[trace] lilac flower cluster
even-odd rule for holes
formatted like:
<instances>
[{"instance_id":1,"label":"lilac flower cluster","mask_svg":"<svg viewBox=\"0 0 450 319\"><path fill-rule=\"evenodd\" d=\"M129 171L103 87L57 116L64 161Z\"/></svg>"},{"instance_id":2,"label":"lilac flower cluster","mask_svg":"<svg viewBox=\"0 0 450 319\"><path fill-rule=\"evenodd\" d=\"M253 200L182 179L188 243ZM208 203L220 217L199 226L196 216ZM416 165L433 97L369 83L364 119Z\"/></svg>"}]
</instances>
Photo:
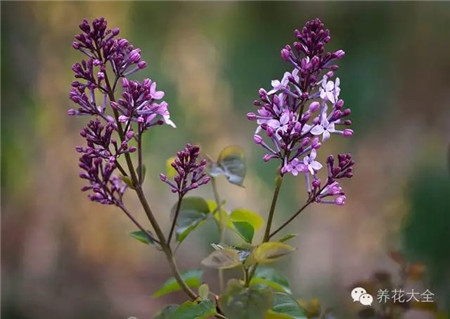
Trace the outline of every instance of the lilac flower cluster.
<instances>
[{"instance_id":1,"label":"lilac flower cluster","mask_svg":"<svg viewBox=\"0 0 450 319\"><path fill-rule=\"evenodd\" d=\"M210 181L210 177L206 175L205 168L207 161L204 159L198 161L200 150L198 146L187 144L185 148L177 153L175 158L171 165L176 171L176 175L173 181L169 180L166 175L160 173L160 179L169 185L173 193L178 193L182 198L187 192L207 183Z\"/></svg>"},{"instance_id":2,"label":"lilac flower cluster","mask_svg":"<svg viewBox=\"0 0 450 319\"><path fill-rule=\"evenodd\" d=\"M89 185L82 190L92 190L93 194L89 195L89 199L105 204L120 204L126 185L113 173L116 168L120 168L118 159L121 155L136 152L136 147L130 145L134 140L140 143L143 132L155 125L167 124L176 127L171 120L167 102L161 101L164 96L164 92L156 90L156 82L146 79L141 82L128 80L128 76L146 67L146 62L141 60L141 51L130 44L128 40L118 37L120 32L118 28L108 30L106 20L102 18L97 18L90 24L85 18L79 26L82 32L75 37L72 47L88 57L76 63L72 67L76 80L71 83L70 99L79 106L75 109L68 109L68 115L88 115L96 117L80 133L87 143L85 147L79 146L75 149L83 155L80 159L80 166L83 170L81 177L89 181ZM115 95L119 82L122 88L121 98L116 101Z\"/></svg>"},{"instance_id":3,"label":"lilac flower cluster","mask_svg":"<svg viewBox=\"0 0 450 319\"><path fill-rule=\"evenodd\" d=\"M248 119L256 121L258 125L254 137L254 142L264 148L268 152L263 156L264 161L278 158L281 162L280 174L290 173L295 176L301 173L305 176L308 193L318 201L325 202L322 198L331 194L335 197L334 203L341 205L345 202L345 195L335 180L337 176L329 176L324 186L320 188L321 183L317 173L323 166L317 159L317 152L321 145L330 138L332 134L348 137L353 134L353 130L343 127L351 125L351 121L345 118L351 114L350 108L345 109L343 100L339 98L340 92L340 82L339 78L334 79L334 72L339 67L334 63L345 55L344 51L325 52L325 45L331 40L330 33L318 18L308 22L301 31L295 30L294 34L297 39L292 46L286 45L281 51L281 56L283 60L292 64L293 68L292 72L286 72L281 80L272 80L272 90L259 89L259 100L254 101L254 105L258 108L257 113L247 113ZM341 171L339 177L351 177L348 168L342 168L345 174Z\"/></svg>"}]
</instances>

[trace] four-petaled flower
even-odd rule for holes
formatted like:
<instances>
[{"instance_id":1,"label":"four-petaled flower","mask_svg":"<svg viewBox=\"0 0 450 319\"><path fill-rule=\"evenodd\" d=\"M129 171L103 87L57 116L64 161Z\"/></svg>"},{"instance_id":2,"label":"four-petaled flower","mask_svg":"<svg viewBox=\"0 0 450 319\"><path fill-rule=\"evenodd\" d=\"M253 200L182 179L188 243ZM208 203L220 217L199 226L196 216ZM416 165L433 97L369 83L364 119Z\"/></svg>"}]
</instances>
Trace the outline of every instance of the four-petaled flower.
<instances>
[{"instance_id":1,"label":"four-petaled flower","mask_svg":"<svg viewBox=\"0 0 450 319\"><path fill-rule=\"evenodd\" d=\"M287 171L291 173L292 175L296 176L301 172L308 172L308 168L297 158L294 158L287 166Z\"/></svg>"},{"instance_id":2,"label":"four-petaled flower","mask_svg":"<svg viewBox=\"0 0 450 319\"><path fill-rule=\"evenodd\" d=\"M319 170L322 168L322 164L319 162L314 160L316 159L317 153L316 149L313 149L310 154L310 155L305 156L303 160L303 164L307 167L308 171L313 175Z\"/></svg>"},{"instance_id":3,"label":"four-petaled flower","mask_svg":"<svg viewBox=\"0 0 450 319\"><path fill-rule=\"evenodd\" d=\"M328 101L329 101L334 104L336 103L340 92L340 79L336 78L335 82L331 81L328 81L328 78L325 74L322 81L322 84L320 90L320 96L323 100Z\"/></svg>"},{"instance_id":4,"label":"four-petaled flower","mask_svg":"<svg viewBox=\"0 0 450 319\"><path fill-rule=\"evenodd\" d=\"M335 132L335 126L334 122L329 122L327 118L323 118L321 123L313 127L310 132L314 135L318 136L323 134L322 140L323 142L330 138L330 134Z\"/></svg>"}]
</instances>

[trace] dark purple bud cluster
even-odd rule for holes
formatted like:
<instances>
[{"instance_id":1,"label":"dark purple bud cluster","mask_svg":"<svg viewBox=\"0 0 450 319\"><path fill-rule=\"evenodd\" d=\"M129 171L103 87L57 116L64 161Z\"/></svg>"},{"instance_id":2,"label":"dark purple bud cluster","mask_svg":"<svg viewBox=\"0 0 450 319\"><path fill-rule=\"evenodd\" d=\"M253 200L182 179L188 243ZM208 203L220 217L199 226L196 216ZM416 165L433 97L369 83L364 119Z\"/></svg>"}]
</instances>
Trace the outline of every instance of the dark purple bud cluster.
<instances>
[{"instance_id":1,"label":"dark purple bud cluster","mask_svg":"<svg viewBox=\"0 0 450 319\"><path fill-rule=\"evenodd\" d=\"M210 177L206 175L205 168L207 163L206 159L198 160L200 149L198 146L187 144L185 148L177 153L175 158L171 165L176 171L176 175L173 181L168 179L166 175L160 173L160 179L169 185L173 193L177 193L181 196L184 196L189 191L207 183L210 181Z\"/></svg>"},{"instance_id":2,"label":"dark purple bud cluster","mask_svg":"<svg viewBox=\"0 0 450 319\"><path fill-rule=\"evenodd\" d=\"M113 70L117 77L127 76L132 73L138 70L146 67L146 62L141 60L140 49L136 49L125 39L117 37L120 32L119 28L111 29L107 29L107 21L103 18L94 19L91 26L86 18L79 26L83 33L76 35L75 40L72 44L73 48L80 51L86 55L100 66L100 72L105 72L104 68L107 61L110 61ZM100 73L100 78L103 76Z\"/></svg>"},{"instance_id":3,"label":"dark purple bud cluster","mask_svg":"<svg viewBox=\"0 0 450 319\"><path fill-rule=\"evenodd\" d=\"M127 145L134 136L134 131L128 131L124 138L124 139L120 144L116 139L112 138L115 128L115 124L110 122L103 126L98 118L88 123L87 128L83 129L80 133L81 136L86 139L87 147L77 146L76 149L79 152L90 156L102 158L114 164L116 160L121 154L136 152L136 147Z\"/></svg>"},{"instance_id":4,"label":"dark purple bud cluster","mask_svg":"<svg viewBox=\"0 0 450 319\"><path fill-rule=\"evenodd\" d=\"M86 147L79 146L75 149L83 154L80 160L82 167L86 172L82 173L84 179L90 179L91 185L84 190L93 190L94 195L90 195L90 199L103 203L116 203L124 190L119 178L112 174L118 164L117 160L119 156L136 151L136 147L128 145L133 139L140 142L143 132L153 125L165 123L175 127L171 120L167 102L161 101L165 92L156 91L156 82L146 78L142 83L125 78L133 73L146 67L146 62L141 60L141 51L130 44L128 40L119 37L119 29L107 29L107 21L103 18L93 19L92 25L85 18L79 26L82 32L75 37L72 47L86 55L87 59L75 63L72 67L76 80L71 83L70 99L79 107L68 110L68 115L86 115L95 116L81 132L81 136L86 140ZM122 97L116 102L116 90L120 79L122 84ZM116 196L114 201L112 196Z\"/></svg>"},{"instance_id":5,"label":"dark purple bud cluster","mask_svg":"<svg viewBox=\"0 0 450 319\"><path fill-rule=\"evenodd\" d=\"M114 163L105 163L101 158L92 156L85 153L80 159L79 167L84 171L80 173L80 177L89 181L89 185L82 188L82 191L92 190L92 194L87 195L91 200L103 204L111 205L112 204L120 206L122 203L122 198L127 186L120 178L112 174L115 168Z\"/></svg>"},{"instance_id":6,"label":"dark purple bud cluster","mask_svg":"<svg viewBox=\"0 0 450 319\"><path fill-rule=\"evenodd\" d=\"M331 135L341 135L348 138L353 134L353 130L346 128L338 128L351 125L351 121L345 118L351 114L351 109L344 109L344 102L340 97L340 78L332 79L338 67L333 63L344 56L344 51L340 50L333 53L325 52L325 45L331 40L330 33L318 18L308 22L301 31L295 30L294 34L297 39L292 46L286 45L281 51L282 59L291 63L293 70L285 73L282 79L272 81L272 90L259 89L259 99L254 102L258 112L247 114L248 119L257 122L258 126L255 133L254 142L264 148L267 152L263 157L264 161L278 158L281 162L281 174L291 173L296 176L300 173L304 173L309 194L313 194L318 178L317 173L324 166L316 160L317 152L323 143L331 138Z\"/></svg>"},{"instance_id":7,"label":"dark purple bud cluster","mask_svg":"<svg viewBox=\"0 0 450 319\"><path fill-rule=\"evenodd\" d=\"M337 179L346 178L351 178L353 175L353 167L356 161L352 160L352 155L348 153L349 154L339 154L337 164L335 167L335 161L333 156L331 154L327 159L328 179L333 181Z\"/></svg>"}]
</instances>

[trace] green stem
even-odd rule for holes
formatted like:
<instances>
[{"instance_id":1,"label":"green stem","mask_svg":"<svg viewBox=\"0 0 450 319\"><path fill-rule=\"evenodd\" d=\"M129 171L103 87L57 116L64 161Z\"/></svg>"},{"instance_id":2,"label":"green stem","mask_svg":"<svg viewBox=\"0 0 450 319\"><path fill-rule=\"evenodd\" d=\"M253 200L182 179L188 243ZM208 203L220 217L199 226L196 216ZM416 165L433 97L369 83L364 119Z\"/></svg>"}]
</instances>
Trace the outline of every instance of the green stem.
<instances>
[{"instance_id":1,"label":"green stem","mask_svg":"<svg viewBox=\"0 0 450 319\"><path fill-rule=\"evenodd\" d=\"M178 199L174 217L172 223L168 238L167 242L169 246L175 229L176 224L180 210L181 205L183 197L183 196L180 195Z\"/></svg>"},{"instance_id":2,"label":"green stem","mask_svg":"<svg viewBox=\"0 0 450 319\"><path fill-rule=\"evenodd\" d=\"M271 225L272 225L275 209L277 202L279 194L279 193L283 179L283 175L280 174L276 179L276 186L274 192L270 209L267 223L263 240L263 243L269 241L270 237Z\"/></svg>"},{"instance_id":3,"label":"green stem","mask_svg":"<svg viewBox=\"0 0 450 319\"><path fill-rule=\"evenodd\" d=\"M217 187L215 178L211 176L211 183L216 203L216 209L219 215L219 221L218 225L219 231L219 243L222 243L224 240L224 236L223 217L221 211L221 206L220 208L221 203ZM224 276L223 269L219 269L218 271L219 281L219 291L222 292L224 287Z\"/></svg>"},{"instance_id":4,"label":"green stem","mask_svg":"<svg viewBox=\"0 0 450 319\"><path fill-rule=\"evenodd\" d=\"M277 176L275 188L271 204L268 218L262 243L268 242L270 239L270 235L271 227L273 220L275 210L279 194L283 179L283 175L281 174ZM252 278L254 275L259 264L255 264L252 268L249 274L245 283L246 286L248 287Z\"/></svg>"},{"instance_id":5,"label":"green stem","mask_svg":"<svg viewBox=\"0 0 450 319\"><path fill-rule=\"evenodd\" d=\"M271 238L285 227L299 215L305 208L311 204L313 200L311 199L309 199L299 210L288 219L280 226L274 231L268 235L269 240Z\"/></svg>"}]
</instances>

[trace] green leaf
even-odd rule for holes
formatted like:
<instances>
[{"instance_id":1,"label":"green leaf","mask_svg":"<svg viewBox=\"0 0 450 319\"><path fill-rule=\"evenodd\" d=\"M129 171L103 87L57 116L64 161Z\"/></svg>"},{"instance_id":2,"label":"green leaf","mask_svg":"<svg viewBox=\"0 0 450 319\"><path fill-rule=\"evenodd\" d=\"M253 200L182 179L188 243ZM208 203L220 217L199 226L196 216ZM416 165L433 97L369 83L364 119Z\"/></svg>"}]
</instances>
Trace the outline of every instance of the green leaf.
<instances>
[{"instance_id":1,"label":"green leaf","mask_svg":"<svg viewBox=\"0 0 450 319\"><path fill-rule=\"evenodd\" d=\"M203 275L203 270L199 269L195 269L193 270L189 270L185 272L181 273L181 276L186 283L190 288L197 288L202 284L201 279ZM154 293L153 297L157 298L170 293L181 290L181 286L178 283L174 277L169 278L158 291Z\"/></svg>"},{"instance_id":2,"label":"green leaf","mask_svg":"<svg viewBox=\"0 0 450 319\"><path fill-rule=\"evenodd\" d=\"M200 298L204 300L208 299L209 291L209 286L205 283L201 285L200 285L198 289L198 294Z\"/></svg>"},{"instance_id":3,"label":"green leaf","mask_svg":"<svg viewBox=\"0 0 450 319\"><path fill-rule=\"evenodd\" d=\"M250 283L251 284L261 284L266 285L272 288L277 291L286 293L290 294L292 293L290 287L288 279L282 274L271 268L259 266L256 270L254 275Z\"/></svg>"},{"instance_id":4,"label":"green leaf","mask_svg":"<svg viewBox=\"0 0 450 319\"><path fill-rule=\"evenodd\" d=\"M266 242L257 247L252 253L251 258L252 262L262 264L271 262L276 260L294 251L294 248L284 243L276 242Z\"/></svg>"},{"instance_id":5,"label":"green leaf","mask_svg":"<svg viewBox=\"0 0 450 319\"><path fill-rule=\"evenodd\" d=\"M217 163L212 163L210 169L210 176L216 177L219 175L224 175L230 183L240 186L242 186L245 177L246 171L245 157L242 148L235 146L228 146L222 150L218 158Z\"/></svg>"},{"instance_id":6,"label":"green leaf","mask_svg":"<svg viewBox=\"0 0 450 319\"><path fill-rule=\"evenodd\" d=\"M264 223L264 219L258 214L257 213L247 209L239 208L240 209L236 209L231 212L230 219L234 222L246 222L250 224L256 230L260 229L263 225Z\"/></svg>"},{"instance_id":7,"label":"green leaf","mask_svg":"<svg viewBox=\"0 0 450 319\"><path fill-rule=\"evenodd\" d=\"M263 319L266 312L270 309L273 302L273 293L271 289L260 285L256 285L248 287L244 287L239 280L233 279L228 282L226 290L219 300L220 307L228 318L237 319Z\"/></svg>"},{"instance_id":8,"label":"green leaf","mask_svg":"<svg viewBox=\"0 0 450 319\"><path fill-rule=\"evenodd\" d=\"M173 178L175 177L177 173L175 169L172 165L175 159L175 157L171 157L166 160L166 176L169 178Z\"/></svg>"},{"instance_id":9,"label":"green leaf","mask_svg":"<svg viewBox=\"0 0 450 319\"><path fill-rule=\"evenodd\" d=\"M287 315L294 319L308 319L304 311L297 302L291 295L279 292L275 292L274 295L273 306L271 310L276 313Z\"/></svg>"},{"instance_id":10,"label":"green leaf","mask_svg":"<svg viewBox=\"0 0 450 319\"><path fill-rule=\"evenodd\" d=\"M286 235L277 241L281 242L285 242L291 239L296 237L299 234L288 234Z\"/></svg>"},{"instance_id":11,"label":"green leaf","mask_svg":"<svg viewBox=\"0 0 450 319\"><path fill-rule=\"evenodd\" d=\"M145 244L151 244L155 246L159 249L161 248L159 244L149 238L143 231L139 230L140 231L135 231L128 234L133 238Z\"/></svg>"},{"instance_id":12,"label":"green leaf","mask_svg":"<svg viewBox=\"0 0 450 319\"><path fill-rule=\"evenodd\" d=\"M157 314L154 318L155 319L170 319L172 318L172 314L179 308L179 305L177 305L173 304L166 307Z\"/></svg>"},{"instance_id":13,"label":"green leaf","mask_svg":"<svg viewBox=\"0 0 450 319\"><path fill-rule=\"evenodd\" d=\"M185 302L176 309L176 311L171 314L170 319L206 319L217 314L216 309L214 303L210 300L203 300L198 303L190 301Z\"/></svg>"},{"instance_id":14,"label":"green leaf","mask_svg":"<svg viewBox=\"0 0 450 319\"><path fill-rule=\"evenodd\" d=\"M194 230L203 224L209 216L210 211L207 202L203 198L197 197L186 197L182 201L178 218L176 228L177 241L181 242ZM175 213L176 205L172 209L173 214Z\"/></svg>"},{"instance_id":15,"label":"green leaf","mask_svg":"<svg viewBox=\"0 0 450 319\"><path fill-rule=\"evenodd\" d=\"M130 188L134 190L135 190L135 188L132 179L127 176L120 175L120 179Z\"/></svg>"},{"instance_id":16,"label":"green leaf","mask_svg":"<svg viewBox=\"0 0 450 319\"><path fill-rule=\"evenodd\" d=\"M252 241L254 234L254 229L252 225L250 223L246 222L233 222L233 224L237 231L246 242L250 244L252 243Z\"/></svg>"},{"instance_id":17,"label":"green leaf","mask_svg":"<svg viewBox=\"0 0 450 319\"><path fill-rule=\"evenodd\" d=\"M241 264L240 257L237 251L233 249L229 248L224 248L222 249L216 250L211 253L201 262L204 266L217 269L226 269L233 268Z\"/></svg>"}]
</instances>

